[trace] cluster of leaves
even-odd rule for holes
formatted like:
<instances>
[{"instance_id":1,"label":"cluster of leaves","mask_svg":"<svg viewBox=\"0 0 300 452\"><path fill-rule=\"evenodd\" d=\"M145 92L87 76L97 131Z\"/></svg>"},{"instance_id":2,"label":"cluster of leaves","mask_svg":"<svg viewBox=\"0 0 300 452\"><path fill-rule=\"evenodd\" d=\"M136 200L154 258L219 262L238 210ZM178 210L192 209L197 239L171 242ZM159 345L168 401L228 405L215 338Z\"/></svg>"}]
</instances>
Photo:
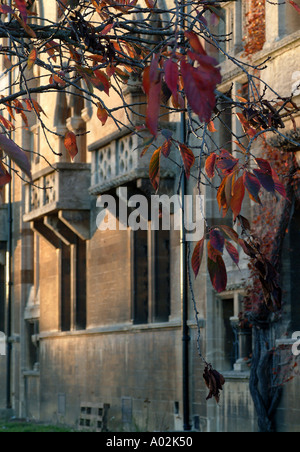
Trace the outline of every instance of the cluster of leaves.
<instances>
[{"instance_id":1,"label":"cluster of leaves","mask_svg":"<svg viewBox=\"0 0 300 452\"><path fill-rule=\"evenodd\" d=\"M208 393L207 400L208 400L214 397L217 403L219 403L220 397L220 391L222 391L225 383L225 379L222 374L220 374L217 370L213 369L211 365L207 364L205 367L203 377L206 385L209 390L209 395Z\"/></svg>"},{"instance_id":2,"label":"cluster of leaves","mask_svg":"<svg viewBox=\"0 0 300 452\"><path fill-rule=\"evenodd\" d=\"M263 49L265 42L266 37L265 32L266 10L266 0L249 0L249 9L246 15L247 24L246 25L246 30L247 34L244 38L244 50L246 55L252 55Z\"/></svg>"}]
</instances>

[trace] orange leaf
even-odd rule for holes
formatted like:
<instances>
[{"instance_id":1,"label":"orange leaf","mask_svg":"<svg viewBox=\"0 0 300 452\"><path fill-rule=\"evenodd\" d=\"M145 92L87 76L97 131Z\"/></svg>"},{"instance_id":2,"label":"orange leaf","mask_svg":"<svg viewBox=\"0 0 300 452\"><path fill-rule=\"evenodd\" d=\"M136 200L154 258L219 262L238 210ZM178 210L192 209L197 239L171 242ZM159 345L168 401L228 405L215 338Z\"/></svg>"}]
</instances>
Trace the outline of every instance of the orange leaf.
<instances>
[{"instance_id":1,"label":"orange leaf","mask_svg":"<svg viewBox=\"0 0 300 452\"><path fill-rule=\"evenodd\" d=\"M217 132L217 129L216 129L213 121L210 121L208 124L208 129L210 133L214 133Z\"/></svg>"},{"instance_id":2,"label":"orange leaf","mask_svg":"<svg viewBox=\"0 0 300 452\"><path fill-rule=\"evenodd\" d=\"M245 195L245 188L243 180L243 179L242 175L235 183L233 187L233 194L230 202L230 206L232 211L234 215L234 221L236 218L240 213L242 207L242 203Z\"/></svg>"},{"instance_id":3,"label":"orange leaf","mask_svg":"<svg viewBox=\"0 0 300 452\"><path fill-rule=\"evenodd\" d=\"M66 133L64 139L64 145L72 159L73 160L78 153L78 149L77 145L76 136L73 132L69 131L67 132Z\"/></svg>"},{"instance_id":4,"label":"orange leaf","mask_svg":"<svg viewBox=\"0 0 300 452\"><path fill-rule=\"evenodd\" d=\"M160 174L160 163L161 151L161 147L159 147L153 154L150 162L149 169L149 174L150 180L155 190L157 190L159 186Z\"/></svg>"},{"instance_id":5,"label":"orange leaf","mask_svg":"<svg viewBox=\"0 0 300 452\"><path fill-rule=\"evenodd\" d=\"M185 35L189 40L190 45L193 50L198 54L202 55L206 55L206 53L202 45L198 36L195 32L190 31L186 31L185 34Z\"/></svg>"},{"instance_id":6,"label":"orange leaf","mask_svg":"<svg viewBox=\"0 0 300 452\"><path fill-rule=\"evenodd\" d=\"M28 62L28 68L30 71L33 67L36 61L38 53L37 54L37 49L35 48L33 48L30 53L29 55Z\"/></svg>"},{"instance_id":7,"label":"orange leaf","mask_svg":"<svg viewBox=\"0 0 300 452\"><path fill-rule=\"evenodd\" d=\"M186 175L187 179L189 179L190 175L191 168L192 168L195 162L195 157L192 151L185 145L180 143L179 146L180 151L183 162Z\"/></svg>"},{"instance_id":8,"label":"orange leaf","mask_svg":"<svg viewBox=\"0 0 300 452\"><path fill-rule=\"evenodd\" d=\"M215 175L215 164L217 156L216 153L212 153L206 160L205 165L205 170L208 176L208 177L212 179Z\"/></svg>"},{"instance_id":9,"label":"orange leaf","mask_svg":"<svg viewBox=\"0 0 300 452\"><path fill-rule=\"evenodd\" d=\"M100 103L98 103L98 107L97 114L98 119L102 122L102 126L104 126L105 125L108 118L108 114L105 108L104 109Z\"/></svg>"}]
</instances>

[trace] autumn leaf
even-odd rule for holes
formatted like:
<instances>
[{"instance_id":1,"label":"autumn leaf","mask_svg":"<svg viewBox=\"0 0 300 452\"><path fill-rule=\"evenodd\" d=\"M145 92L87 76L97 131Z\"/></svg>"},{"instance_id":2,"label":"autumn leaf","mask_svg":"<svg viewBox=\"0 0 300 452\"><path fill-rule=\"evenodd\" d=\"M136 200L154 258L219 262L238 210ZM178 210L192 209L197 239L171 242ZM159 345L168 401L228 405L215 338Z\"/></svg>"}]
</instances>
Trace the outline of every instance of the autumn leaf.
<instances>
[{"instance_id":1,"label":"autumn leaf","mask_svg":"<svg viewBox=\"0 0 300 452\"><path fill-rule=\"evenodd\" d=\"M93 85L98 89L101 91L103 91L109 96L110 83L109 79L105 73L103 71L99 70L95 70L94 73L94 77L91 77L90 80Z\"/></svg>"},{"instance_id":2,"label":"autumn leaf","mask_svg":"<svg viewBox=\"0 0 300 452\"><path fill-rule=\"evenodd\" d=\"M193 153L185 144L179 143L179 148L183 162L186 175L187 179L189 179L190 175L191 168L192 168L195 162L195 157Z\"/></svg>"},{"instance_id":3,"label":"autumn leaf","mask_svg":"<svg viewBox=\"0 0 300 452\"><path fill-rule=\"evenodd\" d=\"M225 247L228 253L232 259L235 264L238 265L239 263L239 254L237 249L227 240L225 240Z\"/></svg>"},{"instance_id":4,"label":"autumn leaf","mask_svg":"<svg viewBox=\"0 0 300 452\"><path fill-rule=\"evenodd\" d=\"M78 150L76 136L73 132L69 131L67 132L66 133L64 139L64 145L69 154L73 161L78 152Z\"/></svg>"},{"instance_id":5,"label":"autumn leaf","mask_svg":"<svg viewBox=\"0 0 300 452\"><path fill-rule=\"evenodd\" d=\"M275 186L274 181L272 177L272 175L268 174L262 170L260 169L254 169L253 172L261 184L263 188L269 192L275 192Z\"/></svg>"},{"instance_id":6,"label":"autumn leaf","mask_svg":"<svg viewBox=\"0 0 300 452\"><path fill-rule=\"evenodd\" d=\"M217 200L219 207L220 213L223 209L223 216L225 216L229 208L229 205L227 204L225 192L225 186L227 178L226 176L222 181L217 193Z\"/></svg>"},{"instance_id":7,"label":"autumn leaf","mask_svg":"<svg viewBox=\"0 0 300 452\"><path fill-rule=\"evenodd\" d=\"M225 383L225 379L222 374L221 374L215 370L214 370L210 364L206 364L206 366L204 370L203 377L206 385L209 390L209 393L206 399L207 400L211 399L213 396L218 404L219 403L220 397L220 391L223 390L223 387Z\"/></svg>"},{"instance_id":8,"label":"autumn leaf","mask_svg":"<svg viewBox=\"0 0 300 452\"><path fill-rule=\"evenodd\" d=\"M178 103L178 88L179 72L177 64L171 59L167 59L164 65L165 76L165 80L168 87L171 92L176 103Z\"/></svg>"},{"instance_id":9,"label":"autumn leaf","mask_svg":"<svg viewBox=\"0 0 300 452\"><path fill-rule=\"evenodd\" d=\"M15 0L16 7L17 7L20 12L21 16L22 16L25 23L26 25L28 15L27 10L27 5L25 0Z\"/></svg>"},{"instance_id":10,"label":"autumn leaf","mask_svg":"<svg viewBox=\"0 0 300 452\"><path fill-rule=\"evenodd\" d=\"M171 151L172 141L173 140L170 139L166 140L162 146L161 151L162 149L162 155L163 153L164 157L168 158Z\"/></svg>"},{"instance_id":11,"label":"autumn leaf","mask_svg":"<svg viewBox=\"0 0 300 452\"><path fill-rule=\"evenodd\" d=\"M220 225L219 228L232 240L237 243L238 243L239 237L236 231L230 227L226 225Z\"/></svg>"},{"instance_id":12,"label":"autumn leaf","mask_svg":"<svg viewBox=\"0 0 300 452\"><path fill-rule=\"evenodd\" d=\"M217 132L217 129L216 129L213 121L210 121L208 124L208 129L210 133L214 133Z\"/></svg>"},{"instance_id":13,"label":"autumn leaf","mask_svg":"<svg viewBox=\"0 0 300 452\"><path fill-rule=\"evenodd\" d=\"M209 258L215 262L216 262L217 258L217 256L221 256L222 254L222 253L212 246L212 244L210 240L207 243L207 254Z\"/></svg>"},{"instance_id":14,"label":"autumn leaf","mask_svg":"<svg viewBox=\"0 0 300 452\"><path fill-rule=\"evenodd\" d=\"M28 158L25 152L14 142L8 138L4 135L0 134L0 148L18 167L28 176L30 180L32 179L31 172L31 166Z\"/></svg>"},{"instance_id":15,"label":"autumn leaf","mask_svg":"<svg viewBox=\"0 0 300 452\"><path fill-rule=\"evenodd\" d=\"M202 238L196 245L194 250L191 263L192 263L192 268L196 278L199 272L203 256L204 246L204 238Z\"/></svg>"},{"instance_id":16,"label":"autumn leaf","mask_svg":"<svg viewBox=\"0 0 300 452\"><path fill-rule=\"evenodd\" d=\"M252 138L256 136L257 132L251 125L249 122L242 113L236 113L236 115L238 118L242 126L244 131L248 136Z\"/></svg>"},{"instance_id":17,"label":"autumn leaf","mask_svg":"<svg viewBox=\"0 0 300 452\"><path fill-rule=\"evenodd\" d=\"M261 201L259 197L259 193L261 186L261 185L257 177L248 171L245 171L243 177L243 181L251 199L255 202L261 205Z\"/></svg>"},{"instance_id":18,"label":"autumn leaf","mask_svg":"<svg viewBox=\"0 0 300 452\"><path fill-rule=\"evenodd\" d=\"M28 59L28 68L30 71L33 67L36 61L37 57L37 49L35 48L33 48L30 53Z\"/></svg>"},{"instance_id":19,"label":"autumn leaf","mask_svg":"<svg viewBox=\"0 0 300 452\"><path fill-rule=\"evenodd\" d=\"M150 161L149 170L149 174L150 180L155 190L157 190L159 186L160 176L160 165L161 151L161 147L160 147L156 150L155 150Z\"/></svg>"},{"instance_id":20,"label":"autumn leaf","mask_svg":"<svg viewBox=\"0 0 300 452\"><path fill-rule=\"evenodd\" d=\"M271 175L272 173L272 169L268 161L264 159L260 158L256 158L255 160L260 169L266 173L267 174Z\"/></svg>"},{"instance_id":21,"label":"autumn leaf","mask_svg":"<svg viewBox=\"0 0 300 452\"><path fill-rule=\"evenodd\" d=\"M191 31L187 31L184 33L186 38L188 38L190 46L196 53L202 55L206 55L206 53L202 45L198 36L195 32Z\"/></svg>"},{"instance_id":22,"label":"autumn leaf","mask_svg":"<svg viewBox=\"0 0 300 452\"><path fill-rule=\"evenodd\" d=\"M289 0L289 2L296 10L300 15L300 6L296 4L293 0Z\"/></svg>"},{"instance_id":23,"label":"autumn leaf","mask_svg":"<svg viewBox=\"0 0 300 452\"><path fill-rule=\"evenodd\" d=\"M13 124L8 120L1 115L0 116L0 121L3 126L8 130L15 130L15 128Z\"/></svg>"},{"instance_id":24,"label":"autumn leaf","mask_svg":"<svg viewBox=\"0 0 300 452\"><path fill-rule=\"evenodd\" d=\"M13 10L10 6L4 5L0 5L0 13L5 14L13 14Z\"/></svg>"},{"instance_id":25,"label":"autumn leaf","mask_svg":"<svg viewBox=\"0 0 300 452\"><path fill-rule=\"evenodd\" d=\"M245 188L244 183L242 175L240 178L238 178L233 187L233 194L230 202L230 206L234 216L234 222L236 218L239 214L240 214L245 194Z\"/></svg>"},{"instance_id":26,"label":"autumn leaf","mask_svg":"<svg viewBox=\"0 0 300 452\"><path fill-rule=\"evenodd\" d=\"M205 170L207 174L208 177L212 179L215 175L215 164L217 156L216 153L212 153L206 160L205 165Z\"/></svg>"},{"instance_id":27,"label":"autumn leaf","mask_svg":"<svg viewBox=\"0 0 300 452\"><path fill-rule=\"evenodd\" d=\"M0 161L0 188L7 184L11 181L11 176L6 169L4 165Z\"/></svg>"},{"instance_id":28,"label":"autumn leaf","mask_svg":"<svg viewBox=\"0 0 300 452\"><path fill-rule=\"evenodd\" d=\"M276 172L272 169L272 176L274 183L275 190L282 196L286 199L288 199L287 196L286 190L284 186L280 181L278 176Z\"/></svg>"},{"instance_id":29,"label":"autumn leaf","mask_svg":"<svg viewBox=\"0 0 300 452\"><path fill-rule=\"evenodd\" d=\"M215 290L219 293L220 293L226 290L227 284L227 274L225 265L222 256L218 255L217 257L216 255L216 261L213 260L208 257L208 270L212 284Z\"/></svg>"},{"instance_id":30,"label":"autumn leaf","mask_svg":"<svg viewBox=\"0 0 300 452\"><path fill-rule=\"evenodd\" d=\"M98 103L97 116L100 121L101 121L103 127L105 125L108 118L108 114L105 108L102 107L101 103Z\"/></svg>"},{"instance_id":31,"label":"autumn leaf","mask_svg":"<svg viewBox=\"0 0 300 452\"><path fill-rule=\"evenodd\" d=\"M221 82L221 76L219 70L217 73L214 67L210 64L204 64L199 67L194 67L183 59L181 63L181 73L184 84L184 90L189 104L194 113L198 115L200 122L204 122L209 123L211 120L211 116L216 104L215 91L217 84Z\"/></svg>"},{"instance_id":32,"label":"autumn leaf","mask_svg":"<svg viewBox=\"0 0 300 452\"><path fill-rule=\"evenodd\" d=\"M223 234L217 229L212 229L210 232L210 241L213 247L221 253L223 253L225 241Z\"/></svg>"},{"instance_id":33,"label":"autumn leaf","mask_svg":"<svg viewBox=\"0 0 300 452\"><path fill-rule=\"evenodd\" d=\"M155 55L153 59L149 68L144 71L143 84L144 89L147 97L146 124L149 130L152 135L157 136L160 107L160 102L162 82L160 73L158 67L159 56Z\"/></svg>"}]
</instances>

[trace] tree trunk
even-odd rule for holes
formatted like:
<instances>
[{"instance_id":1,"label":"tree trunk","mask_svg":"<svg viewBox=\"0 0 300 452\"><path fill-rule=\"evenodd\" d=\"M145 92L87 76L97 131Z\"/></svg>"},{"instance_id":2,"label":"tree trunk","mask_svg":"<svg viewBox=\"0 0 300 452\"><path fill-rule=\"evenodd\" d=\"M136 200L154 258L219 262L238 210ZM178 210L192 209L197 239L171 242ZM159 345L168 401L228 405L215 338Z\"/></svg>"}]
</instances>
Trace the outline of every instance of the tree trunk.
<instances>
[{"instance_id":1,"label":"tree trunk","mask_svg":"<svg viewBox=\"0 0 300 452\"><path fill-rule=\"evenodd\" d=\"M279 386L273 386L273 354L270 348L272 332L272 328L262 329L254 326L253 330L255 347L254 347L251 366L250 385L250 390L258 418L258 427L260 432L276 432L275 417L276 411L281 398L282 388Z\"/></svg>"}]
</instances>

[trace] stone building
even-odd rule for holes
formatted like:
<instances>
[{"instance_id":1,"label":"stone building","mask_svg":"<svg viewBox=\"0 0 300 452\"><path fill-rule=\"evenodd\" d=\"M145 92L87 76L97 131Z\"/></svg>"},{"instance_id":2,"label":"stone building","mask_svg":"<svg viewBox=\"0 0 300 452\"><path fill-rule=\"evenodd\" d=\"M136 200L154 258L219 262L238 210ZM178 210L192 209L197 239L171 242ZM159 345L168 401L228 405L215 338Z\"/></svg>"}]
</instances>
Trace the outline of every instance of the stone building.
<instances>
[{"instance_id":1,"label":"stone building","mask_svg":"<svg viewBox=\"0 0 300 452\"><path fill-rule=\"evenodd\" d=\"M241 254L240 272L228 260L229 274L228 290L220 296L213 290L204 266L194 285L200 319L203 353L226 378L220 405L205 400L208 392L202 378L203 366L196 349L197 330L190 293L188 297L187 325L190 341L183 341L180 231L133 231L123 225L118 214L116 220L117 230L98 230L100 196L109 195L124 203L122 188L126 187L128 196L152 194L149 178L149 154L140 159L139 138L130 134L125 126L118 131L110 119L103 129L90 104L62 92L56 95L42 94L38 100L49 119L48 128L62 135L68 130L78 133L90 130L90 134L82 135L79 154L72 163L58 135L49 135L50 145L62 157L54 155L45 143L43 127L33 119L29 130L17 129L13 137L23 148L32 150L32 168L34 185L28 185L14 175L10 187L6 188L0 210L0 328L8 337L7 356L0 356L0 410L10 409L16 417L102 429L104 419L109 430L168 431L184 429L187 402L189 410L188 426L198 431L257 431L256 416L249 390L249 369L244 359L251 351L251 336L233 335L244 292L244 283L248 276L247 259ZM299 80L300 18L290 4L271 4L267 2L264 48L253 56L255 64L270 58L262 76L283 96L289 96ZM224 44L228 53L242 56L245 16L248 1L227 1L223 6L226 19L224 32L233 37ZM278 429L284 431L299 431L299 381L295 379L284 387L284 394L278 413ZM224 81L218 90L225 92L232 86L234 95L247 89L247 77L243 71L220 59ZM162 193L173 194L177 191L179 173L175 165L166 161L161 171ZM206 187L205 196L206 217L217 223L219 214L213 191ZM49 2L39 1L40 15L56 20L56 12ZM133 84L128 86L125 93L128 99L139 99L140 93ZM179 118L170 115L166 119L176 134L180 132ZM238 133L239 124L232 115L223 118L225 123ZM218 131L219 143L230 141L226 127ZM299 242L297 215L293 240ZM294 318L295 330L300 330L300 316ZM113 93L106 103L113 105L117 101ZM278 342L278 346L291 344L287 338ZM187 350L188 361L183 360L185 346ZM196 193L192 184L188 193ZM3 79L0 87L8 86Z\"/></svg>"}]
</instances>

